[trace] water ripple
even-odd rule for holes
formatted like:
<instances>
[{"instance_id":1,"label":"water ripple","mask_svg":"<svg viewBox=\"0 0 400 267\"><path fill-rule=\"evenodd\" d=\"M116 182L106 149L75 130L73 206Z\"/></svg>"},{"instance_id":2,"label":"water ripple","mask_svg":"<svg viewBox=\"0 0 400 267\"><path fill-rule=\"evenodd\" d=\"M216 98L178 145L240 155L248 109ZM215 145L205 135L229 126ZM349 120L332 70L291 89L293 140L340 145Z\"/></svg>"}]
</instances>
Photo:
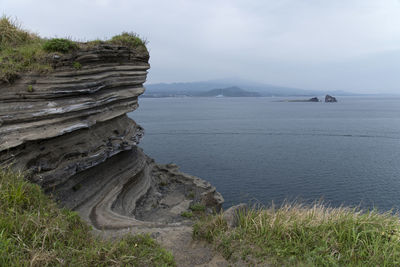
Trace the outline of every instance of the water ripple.
<instances>
[{"instance_id":1,"label":"water ripple","mask_svg":"<svg viewBox=\"0 0 400 267\"><path fill-rule=\"evenodd\" d=\"M316 136L337 137L360 138L378 138L400 140L400 132L398 136L375 135L361 134L343 134L321 133L300 133L278 132L279 133L273 132L256 132L258 133L252 132L156 132L147 132L146 135L248 135L271 136Z\"/></svg>"}]
</instances>

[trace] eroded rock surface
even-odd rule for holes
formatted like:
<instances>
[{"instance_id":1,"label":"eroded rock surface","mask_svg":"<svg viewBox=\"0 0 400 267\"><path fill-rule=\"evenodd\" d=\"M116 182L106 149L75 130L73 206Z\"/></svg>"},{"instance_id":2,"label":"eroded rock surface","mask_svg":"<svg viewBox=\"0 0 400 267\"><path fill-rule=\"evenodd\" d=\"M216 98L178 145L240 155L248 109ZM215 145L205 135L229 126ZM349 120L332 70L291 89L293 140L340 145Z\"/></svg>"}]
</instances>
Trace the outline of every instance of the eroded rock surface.
<instances>
[{"instance_id":1,"label":"eroded rock surface","mask_svg":"<svg viewBox=\"0 0 400 267\"><path fill-rule=\"evenodd\" d=\"M189 252L188 244L183 245L190 236L190 220L180 215L195 203L204 205L206 212L219 211L224 199L209 183L196 177L179 172L178 167L172 164L158 165L137 147L144 130L125 114L138 108L138 96L144 92L143 84L146 79L149 55L145 48L130 48L106 44L91 46L82 44L78 50L66 55L53 55L52 60L53 71L42 75L31 73L24 74L13 84L0 84L0 166L8 166L25 172L30 180L40 185L63 205L78 212L102 236L117 236L130 232L136 233L143 232L150 233L167 246L173 243L172 249L179 252L184 246ZM180 259L181 265L187 262L202 264L215 260L209 248L199 249L204 252L195 260L192 247L192 260ZM177 242L171 241L173 233L179 233L173 236Z\"/></svg>"},{"instance_id":2,"label":"eroded rock surface","mask_svg":"<svg viewBox=\"0 0 400 267\"><path fill-rule=\"evenodd\" d=\"M249 209L247 204L245 203L240 203L240 204L233 206L226 210L223 214L223 218L227 223L228 227L234 228L238 226L239 224L239 218L241 214L246 214L248 210Z\"/></svg>"}]
</instances>

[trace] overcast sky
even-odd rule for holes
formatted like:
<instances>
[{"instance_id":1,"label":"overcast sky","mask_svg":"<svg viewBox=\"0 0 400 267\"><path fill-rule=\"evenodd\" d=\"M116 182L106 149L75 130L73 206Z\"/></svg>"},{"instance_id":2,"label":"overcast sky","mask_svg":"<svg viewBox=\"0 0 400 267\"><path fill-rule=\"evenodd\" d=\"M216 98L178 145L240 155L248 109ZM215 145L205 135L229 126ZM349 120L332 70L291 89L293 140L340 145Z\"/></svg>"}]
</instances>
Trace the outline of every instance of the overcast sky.
<instances>
[{"instance_id":1,"label":"overcast sky","mask_svg":"<svg viewBox=\"0 0 400 267\"><path fill-rule=\"evenodd\" d=\"M161 82L197 81L232 77L278 85L310 89L344 90L352 92L379 93L400 93L400 0L229 0L26 0L0 0L0 13L17 18L25 28L38 33L44 37L63 37L68 36L78 40L86 40L96 38L108 38L123 31L134 31L147 39L149 43L151 69L148 78L150 83Z\"/></svg>"}]
</instances>

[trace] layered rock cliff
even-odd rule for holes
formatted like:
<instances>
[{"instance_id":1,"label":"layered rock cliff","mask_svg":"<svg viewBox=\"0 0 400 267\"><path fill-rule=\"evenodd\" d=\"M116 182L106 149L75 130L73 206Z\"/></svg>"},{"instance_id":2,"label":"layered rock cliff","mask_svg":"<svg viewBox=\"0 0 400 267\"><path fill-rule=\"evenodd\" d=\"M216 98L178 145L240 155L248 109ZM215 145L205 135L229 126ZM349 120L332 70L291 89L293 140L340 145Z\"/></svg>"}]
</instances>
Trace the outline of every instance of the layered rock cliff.
<instances>
[{"instance_id":1,"label":"layered rock cliff","mask_svg":"<svg viewBox=\"0 0 400 267\"><path fill-rule=\"evenodd\" d=\"M63 205L76 210L97 229L120 229L133 226L142 227L159 227L166 224L183 223L180 213L196 202L202 203L209 209L220 209L223 200L219 193L208 183L198 178L181 173L175 165L159 165L145 155L137 145L143 134L143 129L125 114L138 108L138 96L144 92L143 84L147 76L149 54L144 47L130 48L122 46L104 43L93 45L80 44L79 49L67 54L52 54L50 60L53 70L46 74L25 73L13 84L0 84L0 165L25 171L30 180L41 185L47 192L55 195Z\"/></svg>"}]
</instances>

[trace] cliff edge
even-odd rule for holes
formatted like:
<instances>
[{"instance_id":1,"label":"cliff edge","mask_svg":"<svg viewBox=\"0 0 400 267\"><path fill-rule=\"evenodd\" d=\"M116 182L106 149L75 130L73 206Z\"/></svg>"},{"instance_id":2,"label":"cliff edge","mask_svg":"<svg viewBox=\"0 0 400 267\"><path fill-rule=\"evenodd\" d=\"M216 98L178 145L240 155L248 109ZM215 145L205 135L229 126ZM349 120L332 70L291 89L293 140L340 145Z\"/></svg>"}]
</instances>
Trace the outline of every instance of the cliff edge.
<instances>
[{"instance_id":1,"label":"cliff edge","mask_svg":"<svg viewBox=\"0 0 400 267\"><path fill-rule=\"evenodd\" d=\"M145 130L125 115L138 108L138 97L146 90L143 86L147 76L149 56L145 41L134 33L123 33L108 40L98 40L82 43L60 38L44 39L19 27L17 23L4 16L0 20L0 166L22 171L26 178L42 187L46 193L53 195L60 205L74 210L93 227L93 231L104 238L123 236L127 233L149 233L174 253L179 266L189 266L211 262L214 254L209 247L200 245L195 250L191 239L192 231L190 218L200 212L211 213L220 209L224 199L213 186L199 178L180 172L175 164L161 165L156 163L137 146Z\"/></svg>"},{"instance_id":2,"label":"cliff edge","mask_svg":"<svg viewBox=\"0 0 400 267\"><path fill-rule=\"evenodd\" d=\"M0 83L0 165L24 171L32 182L39 184L47 192L54 195L63 205L79 212L82 217L99 230L122 229L133 227L160 227L185 224L187 220L180 215L194 204L203 205L207 211L220 209L223 199L213 186L198 178L179 172L176 165L158 165L137 147L144 130L125 114L138 108L138 96L144 92L143 84L146 80L149 56L147 49L143 46L131 47L105 42L77 44L76 48L66 53L49 53L46 59L52 70L44 74L36 72L24 72L12 83Z\"/></svg>"}]
</instances>

